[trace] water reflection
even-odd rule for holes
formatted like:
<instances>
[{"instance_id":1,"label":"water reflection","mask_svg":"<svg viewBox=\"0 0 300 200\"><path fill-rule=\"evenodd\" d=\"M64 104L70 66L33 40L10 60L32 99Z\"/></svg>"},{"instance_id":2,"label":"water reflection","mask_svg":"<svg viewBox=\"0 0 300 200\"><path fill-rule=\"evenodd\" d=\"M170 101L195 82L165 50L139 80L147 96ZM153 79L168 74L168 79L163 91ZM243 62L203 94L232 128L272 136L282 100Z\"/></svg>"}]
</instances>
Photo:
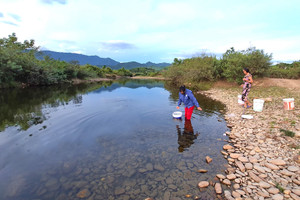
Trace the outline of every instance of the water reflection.
<instances>
[{"instance_id":1,"label":"water reflection","mask_svg":"<svg viewBox=\"0 0 300 200\"><path fill-rule=\"evenodd\" d=\"M178 135L178 145L179 143L178 151L181 152L185 151L187 149L193 144L194 144L194 140L197 139L197 138L200 133L196 131L196 133L194 133L194 130L192 125L191 120L185 120L184 125L184 127L182 131L178 124L176 127Z\"/></svg>"},{"instance_id":2,"label":"water reflection","mask_svg":"<svg viewBox=\"0 0 300 200\"><path fill-rule=\"evenodd\" d=\"M196 97L204 111L202 112L194 111L192 121L172 121L172 113L176 107L178 92L178 88L164 87L165 82L148 80L124 80L120 81L72 86L68 85L43 88L31 88L20 90L11 90L0 92L0 124L5 127L0 135L0 151L6 153L0 154L0 199L14 200L33 199L82 199L113 199L145 199L149 197L156 199L183 199L186 193L206 199L212 199L216 196L213 187L200 192L196 184L202 180L212 180L216 173L222 173L222 166L226 161L220 152L224 143L223 134L227 129L225 122L217 120L222 118L218 110L223 109L222 105L209 99L207 104L201 95ZM209 167L209 171L205 174L196 173L203 166ZM205 159L207 154L215 160L207 166Z\"/></svg>"},{"instance_id":3,"label":"water reflection","mask_svg":"<svg viewBox=\"0 0 300 200\"><path fill-rule=\"evenodd\" d=\"M14 126L18 126L22 130L26 130L32 126L43 123L47 118L47 110L44 108L53 108L65 105L72 104L82 104L82 95L88 92L104 86L108 86L112 84L112 82L104 82L99 84L92 84L68 85L70 84L55 86L47 87L25 88L3 89L0 93L0 131L4 131L6 127Z\"/></svg>"}]
</instances>

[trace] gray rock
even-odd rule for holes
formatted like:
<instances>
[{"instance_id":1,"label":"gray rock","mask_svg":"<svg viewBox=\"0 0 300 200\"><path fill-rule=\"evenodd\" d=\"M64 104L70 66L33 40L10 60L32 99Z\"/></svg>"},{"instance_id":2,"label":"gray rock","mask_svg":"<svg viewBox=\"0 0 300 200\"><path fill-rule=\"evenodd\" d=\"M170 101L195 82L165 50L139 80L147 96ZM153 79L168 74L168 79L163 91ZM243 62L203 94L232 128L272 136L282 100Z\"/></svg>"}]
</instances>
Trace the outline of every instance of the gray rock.
<instances>
[{"instance_id":1,"label":"gray rock","mask_svg":"<svg viewBox=\"0 0 300 200\"><path fill-rule=\"evenodd\" d=\"M263 181L261 181L260 183L259 181L259 186L263 188L269 188L272 186L270 184Z\"/></svg>"},{"instance_id":2,"label":"gray rock","mask_svg":"<svg viewBox=\"0 0 300 200\"><path fill-rule=\"evenodd\" d=\"M279 167L275 165L270 163L266 163L265 166L270 169L274 170L278 170L279 168Z\"/></svg>"},{"instance_id":3,"label":"gray rock","mask_svg":"<svg viewBox=\"0 0 300 200\"><path fill-rule=\"evenodd\" d=\"M290 166L286 169L292 172L299 172L300 170L300 168L296 166Z\"/></svg>"},{"instance_id":4,"label":"gray rock","mask_svg":"<svg viewBox=\"0 0 300 200\"><path fill-rule=\"evenodd\" d=\"M274 194L278 194L279 193L279 189L278 189L274 187L270 188L268 190L269 193Z\"/></svg>"},{"instance_id":5,"label":"gray rock","mask_svg":"<svg viewBox=\"0 0 300 200\"><path fill-rule=\"evenodd\" d=\"M284 198L284 196L280 194L275 194L277 195L272 195L272 200L283 200Z\"/></svg>"},{"instance_id":6,"label":"gray rock","mask_svg":"<svg viewBox=\"0 0 300 200\"><path fill-rule=\"evenodd\" d=\"M300 189L292 189L291 191L297 195L300 196Z\"/></svg>"}]
</instances>

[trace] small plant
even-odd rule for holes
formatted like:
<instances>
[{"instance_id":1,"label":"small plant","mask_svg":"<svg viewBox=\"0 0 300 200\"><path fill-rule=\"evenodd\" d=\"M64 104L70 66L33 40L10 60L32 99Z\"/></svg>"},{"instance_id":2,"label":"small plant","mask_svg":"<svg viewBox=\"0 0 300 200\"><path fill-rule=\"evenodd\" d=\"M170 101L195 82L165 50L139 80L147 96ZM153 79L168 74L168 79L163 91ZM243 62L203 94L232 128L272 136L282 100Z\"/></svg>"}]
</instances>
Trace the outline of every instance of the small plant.
<instances>
[{"instance_id":1,"label":"small plant","mask_svg":"<svg viewBox=\"0 0 300 200\"><path fill-rule=\"evenodd\" d=\"M294 121L291 121L291 126L295 126L296 125L296 121L292 120Z\"/></svg>"},{"instance_id":2,"label":"small plant","mask_svg":"<svg viewBox=\"0 0 300 200\"><path fill-rule=\"evenodd\" d=\"M295 133L291 131L283 129L280 129L280 132L283 132L286 136L293 137L295 136Z\"/></svg>"},{"instance_id":3,"label":"small plant","mask_svg":"<svg viewBox=\"0 0 300 200\"><path fill-rule=\"evenodd\" d=\"M274 125L277 123L274 121L273 120L270 124L272 129L273 127L274 129Z\"/></svg>"},{"instance_id":4,"label":"small plant","mask_svg":"<svg viewBox=\"0 0 300 200\"><path fill-rule=\"evenodd\" d=\"M300 149L300 145L291 144L290 146L289 144L289 147L297 150L298 149ZM299 153L300 153L300 152L299 151Z\"/></svg>"},{"instance_id":5,"label":"small plant","mask_svg":"<svg viewBox=\"0 0 300 200\"><path fill-rule=\"evenodd\" d=\"M276 188L279 189L279 190L282 194L284 192L284 188L280 185L278 184L280 183L276 183Z\"/></svg>"}]
</instances>

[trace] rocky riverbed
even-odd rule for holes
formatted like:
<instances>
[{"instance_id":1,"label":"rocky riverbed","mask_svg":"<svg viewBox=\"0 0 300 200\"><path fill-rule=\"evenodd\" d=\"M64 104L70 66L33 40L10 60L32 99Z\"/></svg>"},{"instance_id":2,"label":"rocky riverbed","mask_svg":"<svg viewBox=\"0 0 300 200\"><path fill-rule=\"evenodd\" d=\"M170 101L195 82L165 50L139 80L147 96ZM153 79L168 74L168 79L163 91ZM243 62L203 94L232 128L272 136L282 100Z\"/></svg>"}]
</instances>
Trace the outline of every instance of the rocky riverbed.
<instances>
[{"instance_id":1,"label":"rocky riverbed","mask_svg":"<svg viewBox=\"0 0 300 200\"><path fill-rule=\"evenodd\" d=\"M218 182L213 184L217 193L224 195L227 200L236 199L292 199L299 200L300 198L300 134L300 109L296 106L295 110L284 110L283 105L271 98L265 97L265 104L262 112L255 112L252 108L244 109L238 102L237 95L239 94L236 90L232 90L224 88L215 88L203 93L206 95L225 104L227 109L225 118L231 131L225 133L230 137L229 143L222 148L225 149L221 152L228 161L228 166L225 174L217 174L216 176L222 185L222 188ZM254 119L241 119L242 114L252 115ZM284 135L284 130L288 130L295 134L293 137Z\"/></svg>"}]
</instances>

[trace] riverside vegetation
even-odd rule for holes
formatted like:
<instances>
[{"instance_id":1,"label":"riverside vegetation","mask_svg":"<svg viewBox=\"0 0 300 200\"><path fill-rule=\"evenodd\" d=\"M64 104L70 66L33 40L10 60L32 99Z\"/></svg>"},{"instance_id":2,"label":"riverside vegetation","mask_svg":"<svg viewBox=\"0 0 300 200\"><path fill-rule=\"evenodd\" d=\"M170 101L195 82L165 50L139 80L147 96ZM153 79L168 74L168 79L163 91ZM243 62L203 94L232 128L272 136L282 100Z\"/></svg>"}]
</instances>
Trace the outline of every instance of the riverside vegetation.
<instances>
[{"instance_id":1,"label":"riverside vegetation","mask_svg":"<svg viewBox=\"0 0 300 200\"><path fill-rule=\"evenodd\" d=\"M39 48L35 46L35 40L20 42L14 33L6 38L0 39L0 88L16 87L21 86L23 87L28 86L37 86L50 85L71 82L75 79L85 80L86 79L105 78L114 79L118 77L129 77L136 74L139 75L154 76L158 74L158 70L150 68L136 68L129 70L123 68L116 70L114 70L107 66L101 66L101 67L88 64L84 65L79 65L78 61L64 62L66 61L55 60L47 56L40 55ZM37 57L43 58L38 60Z\"/></svg>"},{"instance_id":2,"label":"riverside vegetation","mask_svg":"<svg viewBox=\"0 0 300 200\"><path fill-rule=\"evenodd\" d=\"M211 87L213 82L219 80L226 80L241 83L243 74L241 72L244 66L249 68L251 73L254 77L290 78L295 79L300 78L300 62L296 61L290 64L282 63L272 66L271 64L272 54L268 54L261 50L251 47L246 50L237 51L232 47L223 54L221 58L217 58L213 55L202 54L200 56L182 60L175 58L171 66L163 69L149 68L135 68L128 70L124 68L114 70L107 66L96 66L88 64L84 65L79 65L78 61L67 62L53 59L48 56L40 55L39 47L35 47L35 40L20 42L19 43L15 33L5 38L0 39L0 88L23 86L51 85L68 82L72 82L75 78L83 80L88 79L106 78L113 79L120 77L145 76L157 77L162 75L176 85L187 84L192 89L207 89Z\"/></svg>"}]
</instances>

